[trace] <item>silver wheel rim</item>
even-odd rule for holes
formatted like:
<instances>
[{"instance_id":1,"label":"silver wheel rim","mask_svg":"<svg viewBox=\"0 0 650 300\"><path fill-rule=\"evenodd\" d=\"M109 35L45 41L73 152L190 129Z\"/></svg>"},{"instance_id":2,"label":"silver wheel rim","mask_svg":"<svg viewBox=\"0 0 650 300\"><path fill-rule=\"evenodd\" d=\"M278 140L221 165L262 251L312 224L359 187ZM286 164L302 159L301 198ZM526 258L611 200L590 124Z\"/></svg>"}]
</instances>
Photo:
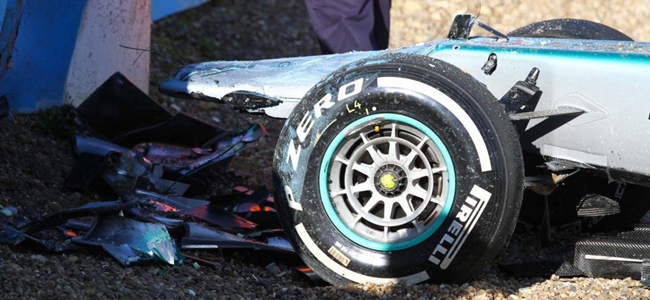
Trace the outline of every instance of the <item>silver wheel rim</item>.
<instances>
[{"instance_id":1,"label":"silver wheel rim","mask_svg":"<svg viewBox=\"0 0 650 300\"><path fill-rule=\"evenodd\" d=\"M448 186L448 171L440 150L432 140L419 130L407 124L396 121L378 123L364 124L348 135L335 152L328 176L328 187L330 198L338 216L345 226L361 237L375 242L392 244L409 241L428 230L440 214L447 200Z\"/></svg>"}]
</instances>

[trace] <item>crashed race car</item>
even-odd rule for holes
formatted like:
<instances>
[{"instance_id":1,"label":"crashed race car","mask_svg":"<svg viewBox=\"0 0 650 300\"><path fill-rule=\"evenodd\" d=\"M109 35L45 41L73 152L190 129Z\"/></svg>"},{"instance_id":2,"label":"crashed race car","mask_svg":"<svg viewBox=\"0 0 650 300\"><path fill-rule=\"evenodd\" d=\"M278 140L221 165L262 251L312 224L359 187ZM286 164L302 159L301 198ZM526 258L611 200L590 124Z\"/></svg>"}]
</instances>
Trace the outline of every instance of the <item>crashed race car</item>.
<instances>
[{"instance_id":1,"label":"crashed race car","mask_svg":"<svg viewBox=\"0 0 650 300\"><path fill-rule=\"evenodd\" d=\"M284 231L305 263L331 284L406 282L463 282L493 260L507 243L517 222L525 189L546 197L575 174L619 186L650 186L650 161L642 158L650 147L650 131L646 101L650 76L650 44L637 42L613 28L586 20L560 19L535 23L504 34L469 15L457 15L446 38L399 49L253 61L206 62L184 66L174 77L160 84L161 91L172 96L225 103L253 117L287 118L276 147L273 163L275 200ZM581 202L583 215L603 216L617 212L617 197L598 195ZM577 267L604 262L619 261L640 269L642 257L636 251L628 257L581 254ZM484 36L469 35L476 24L491 34ZM544 219L548 221L548 205L544 210Z\"/></svg>"}]
</instances>

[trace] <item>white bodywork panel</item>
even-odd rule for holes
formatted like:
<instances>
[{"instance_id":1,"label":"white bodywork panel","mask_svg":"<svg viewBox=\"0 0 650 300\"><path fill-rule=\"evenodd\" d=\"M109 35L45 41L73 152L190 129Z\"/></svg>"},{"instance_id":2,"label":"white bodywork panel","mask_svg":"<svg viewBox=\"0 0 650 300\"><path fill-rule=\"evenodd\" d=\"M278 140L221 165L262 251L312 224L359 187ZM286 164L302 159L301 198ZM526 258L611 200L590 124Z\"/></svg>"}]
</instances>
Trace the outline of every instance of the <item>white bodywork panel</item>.
<instances>
[{"instance_id":1,"label":"white bodywork panel","mask_svg":"<svg viewBox=\"0 0 650 300\"><path fill-rule=\"evenodd\" d=\"M550 157L588 165L607 170L613 169L646 177L650 174L650 160L645 159L650 149L650 84L650 43L629 42L525 38L500 39L480 37L467 40L444 39L400 49L377 52L353 52L345 54L266 60L251 62L211 62L187 66L172 79L161 84L161 90L167 94L216 101L230 93L240 91L255 92L280 101L277 105L248 110L257 113L263 113L276 118L286 118L296 104L312 87L343 66L365 65L364 59L378 56L386 52L397 52L428 56L451 63L483 83L498 100L518 81L524 80L534 66L541 71L536 85L544 92L535 110L540 111L563 107L577 108L586 112L574 118L559 123L553 118L532 119L521 137L524 146L533 144L528 150ZM490 76L480 70L492 52L498 56L497 68Z\"/></svg>"}]
</instances>

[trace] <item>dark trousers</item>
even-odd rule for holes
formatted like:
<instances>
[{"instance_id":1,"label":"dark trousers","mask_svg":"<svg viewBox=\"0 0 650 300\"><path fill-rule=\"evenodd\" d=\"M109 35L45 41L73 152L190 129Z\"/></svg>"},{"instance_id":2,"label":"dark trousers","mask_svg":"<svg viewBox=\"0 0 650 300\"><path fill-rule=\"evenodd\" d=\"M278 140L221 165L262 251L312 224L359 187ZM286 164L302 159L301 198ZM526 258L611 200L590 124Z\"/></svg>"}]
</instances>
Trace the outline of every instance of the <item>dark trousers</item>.
<instances>
[{"instance_id":1,"label":"dark trousers","mask_svg":"<svg viewBox=\"0 0 650 300\"><path fill-rule=\"evenodd\" d=\"M354 50L360 51L385 49L388 47L390 27L390 14L391 0L305 0L308 12L310 16L313 28L318 38L323 54L339 53L348 52Z\"/></svg>"}]
</instances>

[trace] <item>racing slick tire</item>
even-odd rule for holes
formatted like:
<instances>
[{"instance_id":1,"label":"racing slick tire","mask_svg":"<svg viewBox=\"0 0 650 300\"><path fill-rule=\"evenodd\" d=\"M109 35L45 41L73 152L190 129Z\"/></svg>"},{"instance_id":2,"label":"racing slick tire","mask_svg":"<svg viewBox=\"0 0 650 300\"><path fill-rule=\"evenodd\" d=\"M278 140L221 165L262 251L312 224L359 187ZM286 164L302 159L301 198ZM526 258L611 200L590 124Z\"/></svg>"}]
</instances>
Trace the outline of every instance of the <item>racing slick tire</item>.
<instances>
[{"instance_id":1,"label":"racing slick tire","mask_svg":"<svg viewBox=\"0 0 650 300\"><path fill-rule=\"evenodd\" d=\"M354 283L377 283L462 282L481 269L498 254L513 232L521 205L523 169L521 148L517 135L503 108L489 91L472 77L446 62L423 56L392 53L363 61L339 70L313 87L291 113L284 125L274 155L274 189L280 221L294 248L306 264L325 280L338 286Z\"/></svg>"},{"instance_id":2,"label":"racing slick tire","mask_svg":"<svg viewBox=\"0 0 650 300\"><path fill-rule=\"evenodd\" d=\"M507 34L508 36L519 37L557 38L570 39L604 40L625 41L633 41L633 39L619 31L606 25L586 20L564 18L566 19L554 19L533 23L515 30Z\"/></svg>"}]
</instances>

